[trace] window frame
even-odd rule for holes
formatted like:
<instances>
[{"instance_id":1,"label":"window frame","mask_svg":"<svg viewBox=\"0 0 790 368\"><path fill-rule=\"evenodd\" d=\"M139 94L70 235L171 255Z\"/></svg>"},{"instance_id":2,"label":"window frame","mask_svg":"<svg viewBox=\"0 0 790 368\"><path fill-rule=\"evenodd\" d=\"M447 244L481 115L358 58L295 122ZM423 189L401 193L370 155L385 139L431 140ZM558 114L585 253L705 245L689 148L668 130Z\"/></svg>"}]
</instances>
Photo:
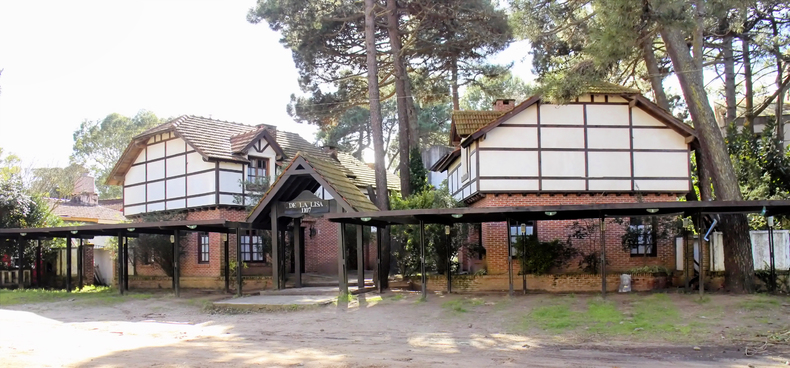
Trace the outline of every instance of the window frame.
<instances>
[{"instance_id":1,"label":"window frame","mask_svg":"<svg viewBox=\"0 0 790 368\"><path fill-rule=\"evenodd\" d=\"M525 235L520 233L521 231L520 229L522 222L509 222L508 225L508 236L510 237L511 255L512 259L517 259L517 249L515 248L515 244L518 238ZM527 221L522 223L527 224L526 236L537 236L537 221ZM513 232L515 228L515 235Z\"/></svg>"},{"instance_id":2,"label":"window frame","mask_svg":"<svg viewBox=\"0 0 790 368\"><path fill-rule=\"evenodd\" d=\"M257 233L258 232L254 230L250 232L246 232L242 235L240 240L242 261L246 263L266 263L266 255L264 250L263 237ZM253 252L255 245L259 246L258 251Z\"/></svg>"},{"instance_id":3,"label":"window frame","mask_svg":"<svg viewBox=\"0 0 790 368\"><path fill-rule=\"evenodd\" d=\"M270 165L269 158L265 157L250 157L250 161L247 167L247 181L252 182L253 180L262 179L267 180L269 177ZM263 163L263 168L258 167L257 163ZM260 175L262 170L264 174Z\"/></svg>"},{"instance_id":4,"label":"window frame","mask_svg":"<svg viewBox=\"0 0 790 368\"><path fill-rule=\"evenodd\" d=\"M197 232L197 246L198 264L210 264L210 238L208 232Z\"/></svg>"},{"instance_id":5,"label":"window frame","mask_svg":"<svg viewBox=\"0 0 790 368\"><path fill-rule=\"evenodd\" d=\"M657 257L657 249L658 247L654 225L651 221L643 221L642 218L637 217L629 218L629 233L638 234L633 237L629 236L629 253L630 257ZM639 233L633 232L635 229L640 230ZM640 247L642 247L642 251L640 253ZM633 238L637 241L632 241Z\"/></svg>"}]
</instances>

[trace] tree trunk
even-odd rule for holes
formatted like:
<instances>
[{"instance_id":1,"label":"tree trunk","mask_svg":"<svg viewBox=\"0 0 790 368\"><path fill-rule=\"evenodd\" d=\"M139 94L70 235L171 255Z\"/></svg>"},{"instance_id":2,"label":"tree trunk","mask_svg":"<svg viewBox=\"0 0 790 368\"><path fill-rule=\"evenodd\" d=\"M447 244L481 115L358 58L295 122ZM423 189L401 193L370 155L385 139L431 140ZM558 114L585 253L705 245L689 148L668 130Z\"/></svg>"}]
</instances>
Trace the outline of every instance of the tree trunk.
<instances>
[{"instance_id":1,"label":"tree trunk","mask_svg":"<svg viewBox=\"0 0 790 368\"><path fill-rule=\"evenodd\" d=\"M744 71L745 104L744 128L748 129L752 133L754 133L754 95L752 75L752 70L750 50L750 42L747 35L742 36L742 55Z\"/></svg>"},{"instance_id":2,"label":"tree trunk","mask_svg":"<svg viewBox=\"0 0 790 368\"><path fill-rule=\"evenodd\" d=\"M451 62L452 63L451 68L451 90L452 96L453 110L460 110L459 98L458 83L458 70L457 59L454 58Z\"/></svg>"},{"instance_id":3,"label":"tree trunk","mask_svg":"<svg viewBox=\"0 0 790 368\"><path fill-rule=\"evenodd\" d=\"M726 107L725 126L728 125L735 120L737 113L736 108L737 104L736 91L736 82L735 65L732 46L733 40L733 36L726 36L723 40L722 50L724 67L725 81L725 99Z\"/></svg>"},{"instance_id":4,"label":"tree trunk","mask_svg":"<svg viewBox=\"0 0 790 368\"><path fill-rule=\"evenodd\" d=\"M695 65L690 54L683 34L677 28L663 27L661 33L686 101L697 132L702 153L706 157L704 166L709 168L717 200L742 200L737 178L724 143L723 136L716 122L705 90L702 75L694 71ZM751 244L749 238L748 223L745 215L721 215L721 228L725 233L723 246L725 250L725 282L729 290L752 292L754 272Z\"/></svg>"},{"instance_id":5,"label":"tree trunk","mask_svg":"<svg viewBox=\"0 0 790 368\"><path fill-rule=\"evenodd\" d=\"M652 39L645 39L642 44L644 58L655 100L657 105L668 111L670 110L669 102L663 87L663 79L664 77L659 70L658 63L653 48L653 40Z\"/></svg>"},{"instance_id":6,"label":"tree trunk","mask_svg":"<svg viewBox=\"0 0 790 368\"><path fill-rule=\"evenodd\" d=\"M401 188L401 194L404 199L411 194L410 182L409 157L410 148L408 115L406 102L407 96L405 83L405 79L407 78L401 53L401 42L399 28L399 19L397 5L397 0L386 0L387 6L387 27L389 38L392 60L394 68L395 84L399 137L399 151L400 155L399 166L398 164Z\"/></svg>"},{"instance_id":7,"label":"tree trunk","mask_svg":"<svg viewBox=\"0 0 790 368\"><path fill-rule=\"evenodd\" d=\"M410 148L420 148L420 139L419 124L415 108L414 97L411 86L410 80L408 76L408 68L406 68L406 77L404 81L405 83L407 98L406 100L407 104L407 112L409 124L409 130Z\"/></svg>"},{"instance_id":8,"label":"tree trunk","mask_svg":"<svg viewBox=\"0 0 790 368\"><path fill-rule=\"evenodd\" d=\"M384 146L381 109L378 76L377 53L375 35L376 28L375 23L375 17L376 0L365 0L365 35L366 57L368 72L367 76L372 134L375 161L374 168L376 179L376 189L375 204L381 210L389 210L389 203L386 171L385 166L385 150ZM389 263L390 245L388 241L383 241L382 250L383 273L389 276Z\"/></svg>"},{"instance_id":9,"label":"tree trunk","mask_svg":"<svg viewBox=\"0 0 790 368\"><path fill-rule=\"evenodd\" d=\"M783 107L784 103L784 87L783 80L784 64L782 60L782 53L779 45L775 40L773 51L776 61L777 72L776 83L778 91L775 105L776 127L776 135L781 145L779 146L783 149L785 148L784 143L785 139L784 134ZM774 38L778 40L779 34L776 22L776 20L772 17L771 21Z\"/></svg>"}]
</instances>

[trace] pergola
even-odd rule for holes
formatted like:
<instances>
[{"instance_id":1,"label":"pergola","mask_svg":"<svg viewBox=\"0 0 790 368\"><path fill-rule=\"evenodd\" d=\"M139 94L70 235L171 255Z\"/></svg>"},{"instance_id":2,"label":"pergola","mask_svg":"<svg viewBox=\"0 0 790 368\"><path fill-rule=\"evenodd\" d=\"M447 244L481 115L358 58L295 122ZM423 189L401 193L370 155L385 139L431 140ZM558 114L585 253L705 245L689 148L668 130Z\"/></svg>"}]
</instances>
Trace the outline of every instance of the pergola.
<instances>
[{"instance_id":1,"label":"pergola","mask_svg":"<svg viewBox=\"0 0 790 368\"><path fill-rule=\"evenodd\" d=\"M224 242L224 255L225 291L229 292L230 287L229 282L230 267L228 234L236 234L236 251L238 265L242 263L241 256L241 235L242 231L257 229L252 223L220 220L186 220L182 221L170 221L73 226L42 228L20 228L0 229L0 240L7 241L13 239L17 240L20 255L24 252L24 242L33 240L37 241L37 264L41 259L41 240L56 238L66 238L66 267L68 271L66 277L66 291L71 293L72 285L72 277L71 273L72 263L71 256L72 244L71 240L75 238L80 239L90 239L96 236L113 236L118 238L118 269L119 293L124 294L128 289L129 276L128 271L128 238L134 238L142 234L170 235L174 253L178 254L181 235L186 232L205 232L222 233ZM176 296L180 296L179 267L179 257L174 257L173 268L173 288ZM241 295L242 287L242 267L236 269L237 294ZM78 270L79 286L82 286L83 265L81 263L82 257L78 255ZM20 271L24 266L24 258L20 257ZM23 279L19 277L19 285L23 287ZM37 270L39 278L43 275ZM81 248L77 252L81 256Z\"/></svg>"},{"instance_id":2,"label":"pergola","mask_svg":"<svg viewBox=\"0 0 790 368\"><path fill-rule=\"evenodd\" d=\"M573 205L514 207L499 207L424 209L327 214L326 218L343 226L347 224L373 226L380 229L392 225L419 225L422 292L423 297L427 297L427 282L425 266L425 243L424 238L425 224L438 224L451 225L459 223L476 223L516 221L520 222L542 220L568 220L598 218L601 224L600 229L602 252L602 295L606 296L606 285L605 218L611 218L668 215L698 216L697 229L699 234L703 233L702 215L758 213L764 216L784 215L790 213L790 200L767 200L765 201L687 201ZM509 235L508 237L508 266L509 294L513 296L512 253ZM770 248L771 269L774 270L773 248ZM700 267L700 280L704 280L704 267ZM700 294L704 293L703 282L700 282ZM448 289L451 282L448 271ZM341 283L341 293L347 292L343 287ZM341 255L344 246L341 238ZM382 243L379 235L378 243Z\"/></svg>"}]
</instances>

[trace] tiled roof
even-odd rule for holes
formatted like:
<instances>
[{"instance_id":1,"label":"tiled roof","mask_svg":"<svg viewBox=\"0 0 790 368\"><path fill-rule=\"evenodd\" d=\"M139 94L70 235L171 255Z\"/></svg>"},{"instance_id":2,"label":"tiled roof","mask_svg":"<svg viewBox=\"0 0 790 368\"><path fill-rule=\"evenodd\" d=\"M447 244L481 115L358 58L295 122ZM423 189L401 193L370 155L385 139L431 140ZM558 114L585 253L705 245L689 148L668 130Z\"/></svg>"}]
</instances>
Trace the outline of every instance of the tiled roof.
<instances>
[{"instance_id":1,"label":"tiled roof","mask_svg":"<svg viewBox=\"0 0 790 368\"><path fill-rule=\"evenodd\" d=\"M582 89L583 93L598 94L642 94L639 90L634 89L612 83L606 82L599 82L595 83L592 83Z\"/></svg>"},{"instance_id":2,"label":"tiled roof","mask_svg":"<svg viewBox=\"0 0 790 368\"><path fill-rule=\"evenodd\" d=\"M122 212L114 209L98 205L87 205L71 203L70 201L57 199L47 199L53 214L60 217L65 221L69 221L69 218L90 219L95 219L101 222L109 222L118 223L126 220Z\"/></svg>"},{"instance_id":3,"label":"tiled roof","mask_svg":"<svg viewBox=\"0 0 790 368\"><path fill-rule=\"evenodd\" d=\"M354 180L355 184L360 187L366 187L369 185L375 187L376 183L375 170L366 164L358 160L350 154L342 152L338 152L337 157L342 166L351 171L352 175L355 177ZM400 178L391 172L387 172L387 187L391 190L400 191Z\"/></svg>"},{"instance_id":4,"label":"tiled roof","mask_svg":"<svg viewBox=\"0 0 790 368\"><path fill-rule=\"evenodd\" d=\"M299 152L296 157L301 156L315 169L315 171L326 180L335 191L343 197L343 199L357 211L361 212L368 211L377 211L378 209L351 179L340 173L340 163L334 160Z\"/></svg>"},{"instance_id":5,"label":"tiled roof","mask_svg":"<svg viewBox=\"0 0 790 368\"><path fill-rule=\"evenodd\" d=\"M309 142L296 133L281 131L270 125L262 125L254 126L202 117L184 115L159 126L150 129L138 135L135 139L144 139L151 135L166 132L172 130L197 150L200 154L209 159L243 161L247 160L244 153L239 151L248 144L264 129L275 134L277 143L285 155L284 160L288 162L300 152L316 157L328 157L329 155L320 148ZM375 171L352 156L342 153L338 153L338 159L341 163L335 167L346 176L351 178L358 187L375 186ZM388 173L388 187L393 190L400 191L400 185L398 177L392 173ZM127 159L129 165L134 158Z\"/></svg>"},{"instance_id":6,"label":"tiled roof","mask_svg":"<svg viewBox=\"0 0 790 368\"><path fill-rule=\"evenodd\" d=\"M452 122L455 126L456 131L459 136L464 137L476 131L485 126L497 118L503 115L507 111L476 111L471 110L467 111L453 111L452 116Z\"/></svg>"}]
</instances>

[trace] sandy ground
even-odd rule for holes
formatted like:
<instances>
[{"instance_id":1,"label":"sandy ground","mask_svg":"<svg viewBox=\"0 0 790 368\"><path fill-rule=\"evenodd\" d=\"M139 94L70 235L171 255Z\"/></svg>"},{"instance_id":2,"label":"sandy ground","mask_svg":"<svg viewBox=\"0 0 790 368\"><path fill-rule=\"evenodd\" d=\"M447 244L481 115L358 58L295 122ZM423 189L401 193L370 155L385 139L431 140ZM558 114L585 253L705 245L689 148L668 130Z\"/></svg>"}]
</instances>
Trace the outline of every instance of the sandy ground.
<instances>
[{"instance_id":1,"label":"sandy ground","mask_svg":"<svg viewBox=\"0 0 790 368\"><path fill-rule=\"evenodd\" d=\"M787 306L780 305L769 311L759 311L756 315L739 313L735 309L737 297L721 295L702 306L679 299L677 303L687 316L711 315L705 328L690 338L697 341L653 341L649 338L604 338L574 333L554 334L538 331L514 331L524 311L552 296L526 296L511 300L499 295L476 296L486 302L465 313L447 309L447 300L471 298L467 296L431 296L427 302L419 302L417 295L394 296L386 293L383 300L370 293L363 301L296 311L262 312L235 314L208 312L204 306L207 297L194 295L190 298L174 299L167 295L144 300L130 299L115 305L83 304L79 300L0 307L0 367L228 367L251 366L278 367L490 367L494 366L515 367L745 367L784 366L790 355L780 351L768 351L755 357L746 357L743 352L744 343L734 339L751 336L757 330L790 323ZM627 300L633 296L612 296L618 302Z\"/></svg>"}]
</instances>

